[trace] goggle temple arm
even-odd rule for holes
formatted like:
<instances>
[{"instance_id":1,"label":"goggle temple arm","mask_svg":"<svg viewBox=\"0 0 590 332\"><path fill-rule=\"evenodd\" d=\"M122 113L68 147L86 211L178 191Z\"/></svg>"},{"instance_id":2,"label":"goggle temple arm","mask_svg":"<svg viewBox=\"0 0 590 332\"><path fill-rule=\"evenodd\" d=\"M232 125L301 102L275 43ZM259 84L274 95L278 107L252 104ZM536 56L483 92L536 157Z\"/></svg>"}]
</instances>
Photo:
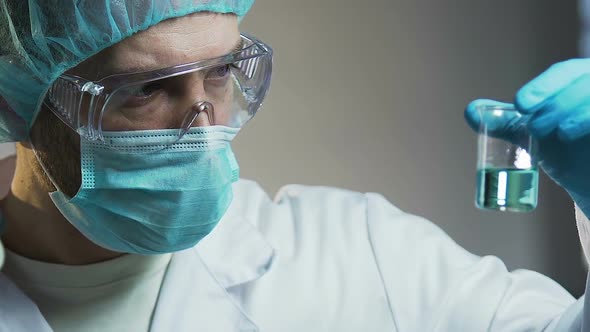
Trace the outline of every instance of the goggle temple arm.
<instances>
[{"instance_id":1,"label":"goggle temple arm","mask_svg":"<svg viewBox=\"0 0 590 332\"><path fill-rule=\"evenodd\" d=\"M104 87L93 82L86 82L80 90L82 95L80 99L80 106L78 109L78 113L81 109L82 101L86 95L89 99L88 115L86 129L86 138L90 140L98 140L102 141L103 139L100 128L100 122L102 117L101 110L101 105L104 105L105 97L103 93Z\"/></svg>"}]
</instances>

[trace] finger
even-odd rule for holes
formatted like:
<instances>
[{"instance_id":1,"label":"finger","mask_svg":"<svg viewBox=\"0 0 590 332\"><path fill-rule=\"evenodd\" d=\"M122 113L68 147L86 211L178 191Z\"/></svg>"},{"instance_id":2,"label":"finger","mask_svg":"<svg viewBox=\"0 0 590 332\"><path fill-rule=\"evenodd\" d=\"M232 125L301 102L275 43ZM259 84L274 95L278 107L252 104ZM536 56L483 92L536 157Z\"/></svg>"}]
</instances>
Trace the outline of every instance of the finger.
<instances>
[{"instance_id":1,"label":"finger","mask_svg":"<svg viewBox=\"0 0 590 332\"><path fill-rule=\"evenodd\" d=\"M521 113L534 113L541 109L546 101L584 74L590 72L590 59L574 59L562 62L554 65L537 77L526 84L516 93L515 104Z\"/></svg>"},{"instance_id":2,"label":"finger","mask_svg":"<svg viewBox=\"0 0 590 332\"><path fill-rule=\"evenodd\" d=\"M590 134L590 107L588 108L582 109L572 114L565 120L560 123L557 130L558 136L561 140L567 142L571 142L579 139L585 136Z\"/></svg>"},{"instance_id":3,"label":"finger","mask_svg":"<svg viewBox=\"0 0 590 332\"><path fill-rule=\"evenodd\" d=\"M493 106L508 107L512 107L512 104L497 101L488 99L479 99L473 101L469 103L465 110L464 115L465 119L468 124L474 131L478 131L480 127L481 123L481 116L479 110L480 106Z\"/></svg>"},{"instance_id":4,"label":"finger","mask_svg":"<svg viewBox=\"0 0 590 332\"><path fill-rule=\"evenodd\" d=\"M560 126L562 122L584 109L590 107L590 91L588 91L590 86L590 75L586 74L581 76L575 81L563 89L557 94L547 100L541 108L534 115L528 123L528 127L532 135L538 138L546 137ZM565 124L564 129L569 128ZM576 119L582 121L581 117ZM590 122L590 119L585 120Z\"/></svg>"}]
</instances>

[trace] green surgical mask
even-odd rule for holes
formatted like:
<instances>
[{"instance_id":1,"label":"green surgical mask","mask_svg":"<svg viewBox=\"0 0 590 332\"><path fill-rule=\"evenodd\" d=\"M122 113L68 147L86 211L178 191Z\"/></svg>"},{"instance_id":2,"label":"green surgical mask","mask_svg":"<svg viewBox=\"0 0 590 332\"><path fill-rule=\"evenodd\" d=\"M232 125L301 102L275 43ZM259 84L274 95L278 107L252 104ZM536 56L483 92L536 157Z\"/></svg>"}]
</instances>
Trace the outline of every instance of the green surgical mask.
<instances>
[{"instance_id":1,"label":"green surgical mask","mask_svg":"<svg viewBox=\"0 0 590 332\"><path fill-rule=\"evenodd\" d=\"M177 135L177 130L151 130L127 132L104 133L108 145L81 139L81 159L82 183L79 191L71 200L59 190L50 194L54 203L68 221L89 239L98 245L114 251L141 254L157 254L177 251L192 247L213 230L228 208L233 198L232 185L239 178L239 167L229 144L240 130L221 126L191 128L179 141L162 149L159 144L163 135Z\"/></svg>"}]
</instances>

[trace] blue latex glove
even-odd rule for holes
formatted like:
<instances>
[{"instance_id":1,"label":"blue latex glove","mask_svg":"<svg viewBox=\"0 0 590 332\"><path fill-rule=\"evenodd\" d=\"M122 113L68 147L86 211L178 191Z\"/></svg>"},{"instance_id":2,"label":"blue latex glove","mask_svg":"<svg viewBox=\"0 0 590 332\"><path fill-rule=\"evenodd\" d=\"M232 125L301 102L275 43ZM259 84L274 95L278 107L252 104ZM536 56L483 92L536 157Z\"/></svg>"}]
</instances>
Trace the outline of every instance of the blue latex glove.
<instances>
[{"instance_id":1,"label":"blue latex glove","mask_svg":"<svg viewBox=\"0 0 590 332\"><path fill-rule=\"evenodd\" d=\"M509 141L518 140L519 133L526 128L539 142L538 160L541 167L554 181L566 190L586 215L590 217L590 59L575 59L556 64L521 88L516 95L515 106L524 116L519 119L506 120L501 123L488 123L494 119L482 119L494 128L493 135ZM482 121L475 107L480 104L503 104L489 100L475 100L468 105L465 111L465 117L469 125L476 131Z\"/></svg>"}]
</instances>

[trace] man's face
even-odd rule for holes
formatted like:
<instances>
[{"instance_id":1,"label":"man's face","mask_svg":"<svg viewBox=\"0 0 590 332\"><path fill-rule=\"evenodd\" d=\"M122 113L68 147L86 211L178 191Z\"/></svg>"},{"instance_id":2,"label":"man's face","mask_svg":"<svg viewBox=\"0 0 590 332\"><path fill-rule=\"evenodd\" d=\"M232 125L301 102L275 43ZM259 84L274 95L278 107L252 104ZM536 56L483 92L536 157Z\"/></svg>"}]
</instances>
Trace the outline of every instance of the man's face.
<instances>
[{"instance_id":1,"label":"man's face","mask_svg":"<svg viewBox=\"0 0 590 332\"><path fill-rule=\"evenodd\" d=\"M95 55L71 70L67 73L91 80L96 80L115 74L154 70L221 56L232 51L240 39L236 15L229 14L198 13L184 17L165 21L133 36ZM70 197L75 196L81 184L80 155L80 137L61 121L50 111L44 108L39 114L31 130L31 140L44 166L59 188ZM55 190L38 163L32 162L44 180L47 191Z\"/></svg>"}]
</instances>

